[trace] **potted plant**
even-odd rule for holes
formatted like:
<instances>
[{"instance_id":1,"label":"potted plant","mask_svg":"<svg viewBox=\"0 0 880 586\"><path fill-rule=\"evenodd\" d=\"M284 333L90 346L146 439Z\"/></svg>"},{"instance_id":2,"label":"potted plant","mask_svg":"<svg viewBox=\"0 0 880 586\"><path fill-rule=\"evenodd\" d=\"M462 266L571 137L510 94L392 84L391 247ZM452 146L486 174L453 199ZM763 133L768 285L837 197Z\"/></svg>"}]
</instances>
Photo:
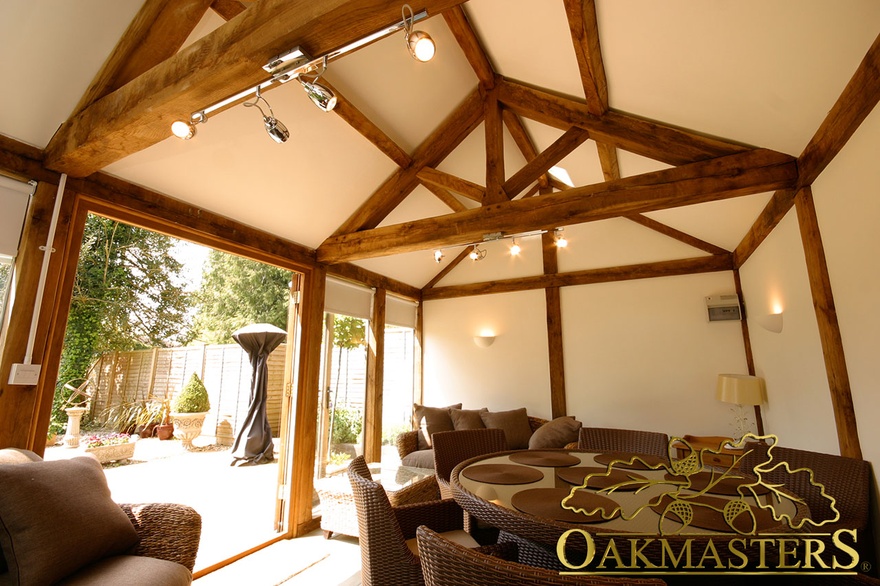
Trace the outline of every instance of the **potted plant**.
<instances>
[{"instance_id":1,"label":"potted plant","mask_svg":"<svg viewBox=\"0 0 880 586\"><path fill-rule=\"evenodd\" d=\"M160 422L154 429L155 436L160 440L170 440L173 436L174 427L171 420L170 398L165 398L160 401L161 409L161 415Z\"/></svg>"},{"instance_id":2,"label":"potted plant","mask_svg":"<svg viewBox=\"0 0 880 586\"><path fill-rule=\"evenodd\" d=\"M174 436L180 439L184 448L189 450L193 448L192 441L200 435L205 417L210 408L210 403L207 390L197 374L193 373L180 393L176 396L172 405L171 417L174 427Z\"/></svg>"}]
</instances>

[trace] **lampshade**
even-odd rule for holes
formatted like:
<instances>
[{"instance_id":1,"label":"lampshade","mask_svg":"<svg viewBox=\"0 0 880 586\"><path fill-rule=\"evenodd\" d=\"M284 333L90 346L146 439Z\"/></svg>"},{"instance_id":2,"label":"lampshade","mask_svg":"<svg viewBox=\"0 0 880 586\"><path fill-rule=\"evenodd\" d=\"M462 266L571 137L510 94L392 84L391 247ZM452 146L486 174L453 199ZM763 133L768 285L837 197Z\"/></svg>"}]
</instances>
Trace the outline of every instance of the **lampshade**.
<instances>
[{"instance_id":1,"label":"lampshade","mask_svg":"<svg viewBox=\"0 0 880 586\"><path fill-rule=\"evenodd\" d=\"M760 405L766 402L766 389L764 379L755 376L735 374L719 374L717 381L716 398L724 402L742 405Z\"/></svg>"}]
</instances>

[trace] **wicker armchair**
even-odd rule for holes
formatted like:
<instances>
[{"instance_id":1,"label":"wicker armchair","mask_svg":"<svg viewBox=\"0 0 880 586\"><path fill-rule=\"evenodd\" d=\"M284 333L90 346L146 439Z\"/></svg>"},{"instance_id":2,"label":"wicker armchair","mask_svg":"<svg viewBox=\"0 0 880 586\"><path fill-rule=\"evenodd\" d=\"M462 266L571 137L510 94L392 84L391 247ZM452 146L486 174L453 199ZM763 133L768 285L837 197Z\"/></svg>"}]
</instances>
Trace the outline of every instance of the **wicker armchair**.
<instances>
[{"instance_id":1,"label":"wicker armchair","mask_svg":"<svg viewBox=\"0 0 880 586\"><path fill-rule=\"evenodd\" d=\"M667 434L658 432L608 428L582 427L579 433L578 449L594 451L612 451L654 455L669 461L669 439Z\"/></svg>"},{"instance_id":2,"label":"wicker armchair","mask_svg":"<svg viewBox=\"0 0 880 586\"><path fill-rule=\"evenodd\" d=\"M450 484L450 478L453 468L462 461L485 454L507 450L507 441L503 430L494 428L460 430L435 433L432 437L434 456L435 472L440 491L441 499L451 499L453 495Z\"/></svg>"},{"instance_id":3,"label":"wicker armchair","mask_svg":"<svg viewBox=\"0 0 880 586\"><path fill-rule=\"evenodd\" d=\"M419 585L424 584L416 540L416 529L421 525L427 525L474 548L479 545L463 531L463 512L458 504L451 500L440 500L392 507L382 486L373 480L363 456L357 456L349 466L348 471L357 511L362 568L361 577L363 586L382 586ZM496 551L497 545L480 549L489 552Z\"/></svg>"},{"instance_id":4,"label":"wicker armchair","mask_svg":"<svg viewBox=\"0 0 880 586\"><path fill-rule=\"evenodd\" d=\"M466 548L444 538L427 527L419 527L417 531L418 546L422 560L422 569L426 586L469 586L554 585L618 585L629 584L640 585L645 584L660 585L665 584L664 580L591 576L563 576L556 571L521 564Z\"/></svg>"},{"instance_id":5,"label":"wicker armchair","mask_svg":"<svg viewBox=\"0 0 880 586\"><path fill-rule=\"evenodd\" d=\"M139 542L124 554L98 560L82 567L71 577L78 584L99 584L114 583L122 575L140 574L143 580L128 579L129 584L154 583L182 584L191 582L201 534L201 517L195 510L186 505L167 503L148 503L144 504L118 504L134 528ZM0 449L0 465L34 463L42 462L42 458L30 451L12 448ZM36 514L31 520L33 532L51 531L52 518L41 519ZM4 583L7 578L7 565L0 551L0 583ZM145 561L140 558L152 558L165 561L159 564ZM11 533L7 539L14 539Z\"/></svg>"},{"instance_id":6,"label":"wicker armchair","mask_svg":"<svg viewBox=\"0 0 880 586\"><path fill-rule=\"evenodd\" d=\"M813 471L814 481L823 485L826 493L835 499L835 505L841 516L837 521L819 526L814 530L818 533L832 533L838 529L857 529L858 540L855 546L863 561L869 561L873 564L874 552L870 518L871 464L863 460L778 446L772 448L773 461L768 468L779 462L787 462L792 470L805 468ZM818 487L811 485L808 473L789 474L782 466L761 475L763 480L775 484L781 484L787 489L803 498L810 510L810 517L817 522L833 518L834 512ZM755 467L767 461L768 445L763 443L749 443L745 454L740 462L740 470L753 475Z\"/></svg>"}]
</instances>

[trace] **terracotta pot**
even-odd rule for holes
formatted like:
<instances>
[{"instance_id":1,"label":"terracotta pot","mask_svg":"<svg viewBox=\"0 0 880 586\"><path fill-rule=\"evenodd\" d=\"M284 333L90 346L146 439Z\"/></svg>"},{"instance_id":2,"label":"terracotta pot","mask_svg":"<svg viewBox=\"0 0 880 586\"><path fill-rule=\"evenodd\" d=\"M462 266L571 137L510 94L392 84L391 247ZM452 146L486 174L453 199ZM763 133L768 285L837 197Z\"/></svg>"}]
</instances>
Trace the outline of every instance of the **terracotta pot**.
<instances>
[{"instance_id":1,"label":"terracotta pot","mask_svg":"<svg viewBox=\"0 0 880 586\"><path fill-rule=\"evenodd\" d=\"M166 425L158 425L154 428L154 432L157 438L161 440L170 440L173 436L173 429L174 429L172 424L168 424Z\"/></svg>"}]
</instances>

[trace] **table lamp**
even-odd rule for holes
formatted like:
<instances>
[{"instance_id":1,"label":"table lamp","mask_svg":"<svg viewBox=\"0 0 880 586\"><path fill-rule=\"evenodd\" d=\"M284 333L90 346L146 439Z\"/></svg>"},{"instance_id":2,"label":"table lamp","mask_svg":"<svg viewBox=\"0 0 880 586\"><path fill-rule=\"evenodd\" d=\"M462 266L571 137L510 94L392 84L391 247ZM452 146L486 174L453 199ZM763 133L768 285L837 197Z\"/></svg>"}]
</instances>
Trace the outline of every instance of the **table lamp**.
<instances>
[{"instance_id":1,"label":"table lamp","mask_svg":"<svg viewBox=\"0 0 880 586\"><path fill-rule=\"evenodd\" d=\"M721 401L737 405L735 412L735 420L739 439L746 433L748 420L743 411L743 405L754 405L758 435L764 435L764 431L760 408L760 405L766 401L766 389L764 379L755 376L735 374L719 374L717 379L716 398Z\"/></svg>"}]
</instances>

